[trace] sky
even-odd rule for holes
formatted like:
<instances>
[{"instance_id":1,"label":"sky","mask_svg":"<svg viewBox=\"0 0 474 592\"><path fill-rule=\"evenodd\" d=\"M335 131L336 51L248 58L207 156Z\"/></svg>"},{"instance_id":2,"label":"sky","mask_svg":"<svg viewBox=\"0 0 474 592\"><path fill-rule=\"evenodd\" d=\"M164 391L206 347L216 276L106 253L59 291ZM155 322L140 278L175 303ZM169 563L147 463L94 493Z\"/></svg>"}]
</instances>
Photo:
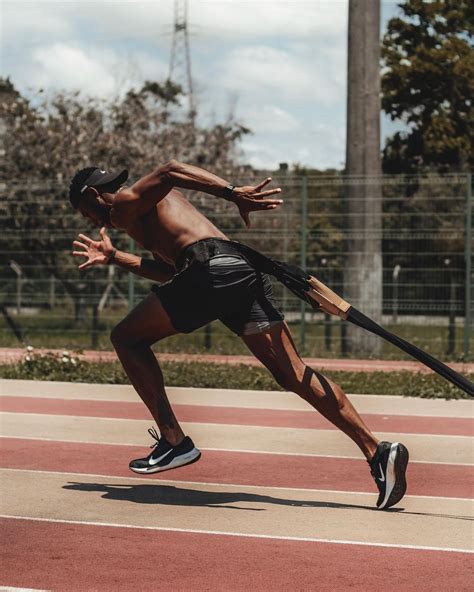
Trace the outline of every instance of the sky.
<instances>
[{"instance_id":1,"label":"sky","mask_svg":"<svg viewBox=\"0 0 474 592\"><path fill-rule=\"evenodd\" d=\"M188 21L193 82L201 120L205 123L225 120L230 112L254 133L245 137L242 144L243 160L257 168L276 169L281 161L322 169L343 167L345 157L347 13L349 0L188 0ZM146 80L164 80L168 77L174 13L174 0L34 0L1 0L1 52L0 75L9 77L18 89L26 94L39 87L46 89L81 89L84 93L101 97L114 96ZM395 1L382 0L381 32L398 9ZM394 125L382 115L382 137L393 132Z\"/></svg>"}]
</instances>

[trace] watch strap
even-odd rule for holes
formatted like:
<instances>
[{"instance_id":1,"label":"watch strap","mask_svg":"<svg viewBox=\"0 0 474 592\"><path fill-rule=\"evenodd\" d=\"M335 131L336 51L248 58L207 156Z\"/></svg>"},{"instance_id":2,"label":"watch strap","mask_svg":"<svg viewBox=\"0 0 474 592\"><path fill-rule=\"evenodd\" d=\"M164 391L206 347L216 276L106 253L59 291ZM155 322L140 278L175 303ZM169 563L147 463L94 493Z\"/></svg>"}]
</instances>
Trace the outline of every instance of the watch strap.
<instances>
[{"instance_id":1,"label":"watch strap","mask_svg":"<svg viewBox=\"0 0 474 592\"><path fill-rule=\"evenodd\" d=\"M232 200L233 194L233 193L235 186L231 184L230 184L223 188L223 195L224 199L228 200Z\"/></svg>"}]
</instances>

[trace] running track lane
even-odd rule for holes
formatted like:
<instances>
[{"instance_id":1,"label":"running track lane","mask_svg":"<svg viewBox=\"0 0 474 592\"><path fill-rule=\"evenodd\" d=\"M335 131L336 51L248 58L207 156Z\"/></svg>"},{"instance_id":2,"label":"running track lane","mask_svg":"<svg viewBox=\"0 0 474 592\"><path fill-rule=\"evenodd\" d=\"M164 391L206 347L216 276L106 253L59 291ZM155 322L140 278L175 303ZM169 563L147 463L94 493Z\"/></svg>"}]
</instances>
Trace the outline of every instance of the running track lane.
<instances>
[{"instance_id":1,"label":"running track lane","mask_svg":"<svg viewBox=\"0 0 474 592\"><path fill-rule=\"evenodd\" d=\"M4 550L3 582L10 586L63 590L70 592L101 589L118 591L145 590L164 583L176 590L210 591L214 590L239 591L257 588L259 592L297 590L347 590L364 592L368 590L432 592L434 581L437 589L468 591L472 582L467 555L463 553L298 541L150 530L135 528L40 522L35 520L3 519L2 524ZM24 558L29 560L25 569Z\"/></svg>"},{"instance_id":2,"label":"running track lane","mask_svg":"<svg viewBox=\"0 0 474 592\"><path fill-rule=\"evenodd\" d=\"M184 422L210 423L278 427L326 429L338 429L316 411L278 410L253 409L245 408L174 404L173 408L179 421ZM125 419L150 419L150 415L143 403L98 401L49 398L2 396L0 400L1 410L7 412L32 413ZM372 431L379 432L430 434L461 436L474 436L474 423L471 418L449 418L379 414L362 414L362 418Z\"/></svg>"},{"instance_id":3,"label":"running track lane","mask_svg":"<svg viewBox=\"0 0 474 592\"><path fill-rule=\"evenodd\" d=\"M161 479L207 483L232 484L274 487L331 490L374 493L375 498L376 489L371 478L365 461L351 459L219 451L205 450L199 462L179 469L150 476L150 482ZM148 454L148 449L129 446L77 443L10 438L1 438L0 443L0 467L44 471L71 471L76 473L130 477L134 475L128 468L129 460ZM472 498L474 489L474 472L465 466L413 463L408 468L408 494L441 497L453 497Z\"/></svg>"}]
</instances>

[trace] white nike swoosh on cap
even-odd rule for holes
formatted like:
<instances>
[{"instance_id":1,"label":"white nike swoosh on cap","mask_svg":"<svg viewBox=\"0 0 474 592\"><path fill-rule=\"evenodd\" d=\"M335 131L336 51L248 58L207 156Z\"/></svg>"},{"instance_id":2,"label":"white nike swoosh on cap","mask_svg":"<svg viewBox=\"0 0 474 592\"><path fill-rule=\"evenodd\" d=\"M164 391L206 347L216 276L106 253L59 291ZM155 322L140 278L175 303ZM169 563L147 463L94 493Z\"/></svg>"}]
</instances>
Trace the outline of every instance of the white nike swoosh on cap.
<instances>
[{"instance_id":1,"label":"white nike swoosh on cap","mask_svg":"<svg viewBox=\"0 0 474 592\"><path fill-rule=\"evenodd\" d=\"M152 465L152 466L157 464L171 452L172 452L173 449L171 449L165 453L161 456L155 459L150 457L149 464Z\"/></svg>"}]
</instances>

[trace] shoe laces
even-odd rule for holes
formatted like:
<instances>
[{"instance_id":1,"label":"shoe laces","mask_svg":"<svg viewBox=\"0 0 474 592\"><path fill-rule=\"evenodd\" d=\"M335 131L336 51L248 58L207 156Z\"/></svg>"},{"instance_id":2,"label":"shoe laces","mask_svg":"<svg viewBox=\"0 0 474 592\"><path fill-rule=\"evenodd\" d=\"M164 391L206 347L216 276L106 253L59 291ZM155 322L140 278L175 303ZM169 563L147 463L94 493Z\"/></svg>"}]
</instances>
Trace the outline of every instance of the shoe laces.
<instances>
[{"instance_id":1,"label":"shoe laces","mask_svg":"<svg viewBox=\"0 0 474 592\"><path fill-rule=\"evenodd\" d=\"M156 440L155 443L150 446L150 448L153 448L159 445L160 441L160 436L157 431L154 427L152 427L148 429L148 432L152 438Z\"/></svg>"}]
</instances>

